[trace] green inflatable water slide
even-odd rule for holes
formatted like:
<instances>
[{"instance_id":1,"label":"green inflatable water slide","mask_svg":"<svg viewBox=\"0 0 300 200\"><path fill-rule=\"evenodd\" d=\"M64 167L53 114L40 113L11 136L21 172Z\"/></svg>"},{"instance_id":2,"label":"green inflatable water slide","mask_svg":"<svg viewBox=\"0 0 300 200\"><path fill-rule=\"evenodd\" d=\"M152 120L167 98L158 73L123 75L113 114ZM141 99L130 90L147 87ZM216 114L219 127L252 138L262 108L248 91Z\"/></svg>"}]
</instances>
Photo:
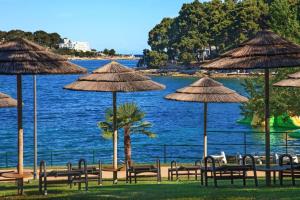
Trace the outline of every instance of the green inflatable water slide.
<instances>
[{"instance_id":1,"label":"green inflatable water slide","mask_svg":"<svg viewBox=\"0 0 300 200\"><path fill-rule=\"evenodd\" d=\"M289 117L287 113L286 115L283 115L275 117L274 116L270 118L270 127L278 128L295 129L300 129L300 116ZM243 124L254 126L264 126L264 122L262 122L258 119L257 115L254 114L253 117L247 117L237 121L238 123ZM296 130L288 135L291 137L296 138L300 138L300 130Z\"/></svg>"}]
</instances>

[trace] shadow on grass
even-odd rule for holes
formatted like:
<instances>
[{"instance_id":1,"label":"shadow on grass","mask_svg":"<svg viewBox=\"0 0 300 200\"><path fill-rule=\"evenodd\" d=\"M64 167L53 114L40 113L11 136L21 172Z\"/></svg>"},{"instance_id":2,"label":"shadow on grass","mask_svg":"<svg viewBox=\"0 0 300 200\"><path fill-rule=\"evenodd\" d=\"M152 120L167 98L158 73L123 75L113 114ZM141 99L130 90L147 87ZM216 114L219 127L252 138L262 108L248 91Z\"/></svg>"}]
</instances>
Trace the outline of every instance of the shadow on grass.
<instances>
[{"instance_id":1,"label":"shadow on grass","mask_svg":"<svg viewBox=\"0 0 300 200\"><path fill-rule=\"evenodd\" d=\"M100 187L91 186L89 192L83 194L81 193L70 195L69 198L74 199L144 199L279 199L300 198L300 188L288 186L282 187L277 186L273 187L260 187L250 186L244 187L240 185L226 185L220 184L220 187L216 188L212 186L206 187L200 186L199 183L188 183L183 183L152 184L123 185L107 186Z\"/></svg>"},{"instance_id":2,"label":"shadow on grass","mask_svg":"<svg viewBox=\"0 0 300 200\"><path fill-rule=\"evenodd\" d=\"M129 184L121 183L117 185L111 185L108 183L103 186L98 186L95 182L91 182L89 186L89 191L85 192L84 190L78 191L76 186L71 189L65 185L51 185L48 189L48 196L39 195L36 183L34 183L25 187L25 196L22 197L10 196L15 199L155 199L153 200L160 199L274 199L300 199L300 193L299 182L297 187L292 187L289 181L286 182L284 187L275 186L269 187L264 186L264 181L260 180L260 187L255 187L252 181L248 181L246 187L242 187L242 182L236 181L234 185L232 185L227 181L220 181L217 189L211 184L207 187L201 186L199 182L180 181L168 182L164 182L160 184L144 182L141 182L137 184ZM11 186L7 187L1 185L0 189L5 189L12 190Z\"/></svg>"}]
</instances>

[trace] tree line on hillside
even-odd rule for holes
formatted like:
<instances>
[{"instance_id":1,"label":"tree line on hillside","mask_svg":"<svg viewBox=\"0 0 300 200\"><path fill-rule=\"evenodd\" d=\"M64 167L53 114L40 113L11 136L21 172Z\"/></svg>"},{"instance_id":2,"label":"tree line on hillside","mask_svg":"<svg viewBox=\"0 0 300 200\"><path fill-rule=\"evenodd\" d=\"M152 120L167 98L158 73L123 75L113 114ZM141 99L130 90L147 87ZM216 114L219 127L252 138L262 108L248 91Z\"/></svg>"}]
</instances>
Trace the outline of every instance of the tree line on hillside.
<instances>
[{"instance_id":1,"label":"tree line on hillside","mask_svg":"<svg viewBox=\"0 0 300 200\"><path fill-rule=\"evenodd\" d=\"M165 18L150 31L148 41L151 50L147 49L143 50L144 58L140 61L139 65L146 65L153 68L166 66L170 62L177 62L188 65L194 62L202 62L205 49L215 51L209 56L214 57L227 50L236 47L242 42L253 36L256 32L266 27L291 40L300 43L300 0L225 0L214 0L202 3L197 0L193 1L195 2L183 4L178 16L174 18Z\"/></svg>"},{"instance_id":2,"label":"tree line on hillside","mask_svg":"<svg viewBox=\"0 0 300 200\"><path fill-rule=\"evenodd\" d=\"M44 31L40 30L33 32L28 32L21 30L12 30L8 31L0 31L0 40L8 40L16 38L24 38L28 40L32 41L41 45L49 48L55 51L56 53L64 55L68 55L80 57L94 57L99 55L96 49L92 49L91 51L82 52L84 51L79 51L72 49L63 48L59 48L59 43L63 43L63 38L57 33L56 32L52 33L48 33ZM105 48L102 53L108 56L115 56L117 52L113 49L109 50Z\"/></svg>"},{"instance_id":3,"label":"tree line on hillside","mask_svg":"<svg viewBox=\"0 0 300 200\"><path fill-rule=\"evenodd\" d=\"M59 47L59 43L63 41L62 40L61 36L57 33L48 33L44 31L40 30L33 32L28 32L20 30L12 30L7 32L5 31L0 31L0 39L4 40L8 40L16 38L24 38L37 43L43 46L45 46L51 48L56 49Z\"/></svg>"}]
</instances>

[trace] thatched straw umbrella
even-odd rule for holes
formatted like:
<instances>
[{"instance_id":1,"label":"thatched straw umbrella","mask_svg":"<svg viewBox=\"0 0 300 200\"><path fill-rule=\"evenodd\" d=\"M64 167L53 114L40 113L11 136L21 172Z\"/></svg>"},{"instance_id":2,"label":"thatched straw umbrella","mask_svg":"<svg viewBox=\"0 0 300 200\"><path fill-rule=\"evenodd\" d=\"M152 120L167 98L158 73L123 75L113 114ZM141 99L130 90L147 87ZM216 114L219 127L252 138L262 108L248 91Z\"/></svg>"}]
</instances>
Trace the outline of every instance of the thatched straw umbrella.
<instances>
[{"instance_id":1,"label":"thatched straw umbrella","mask_svg":"<svg viewBox=\"0 0 300 200\"><path fill-rule=\"evenodd\" d=\"M114 129L113 138L113 168L114 172L113 177L115 184L117 181L117 136L116 113L117 105L116 100L117 96L117 92L131 92L140 91L161 90L165 88L165 86L161 84L157 83L153 81L148 77L142 75L133 70L118 63L118 62L113 61L93 71L93 73L79 78L77 81L66 86L65 85L65 89L81 91L106 92L112 92L113 96L113 131Z\"/></svg>"},{"instance_id":2,"label":"thatched straw umbrella","mask_svg":"<svg viewBox=\"0 0 300 200\"><path fill-rule=\"evenodd\" d=\"M208 77L204 77L188 86L177 90L176 93L170 94L165 97L166 99L180 101L195 102L199 102L204 103L204 115L203 150L203 158L207 156L207 103L229 103L246 102L248 99L245 97L240 95L234 91L224 86L220 83Z\"/></svg>"},{"instance_id":3,"label":"thatched straw umbrella","mask_svg":"<svg viewBox=\"0 0 300 200\"><path fill-rule=\"evenodd\" d=\"M282 80L274 84L273 85L273 86L282 87L300 87L300 72L296 72L296 73L288 75L289 78L287 79Z\"/></svg>"},{"instance_id":4,"label":"thatched straw umbrella","mask_svg":"<svg viewBox=\"0 0 300 200\"><path fill-rule=\"evenodd\" d=\"M17 107L17 100L14 99L8 95L5 94L0 92L0 108L11 107Z\"/></svg>"},{"instance_id":5,"label":"thatched straw umbrella","mask_svg":"<svg viewBox=\"0 0 300 200\"><path fill-rule=\"evenodd\" d=\"M56 54L41 46L25 39L18 38L6 41L0 44L0 74L5 75L17 75L17 98L18 102L17 106L18 110L18 174L21 175L23 174L23 136L22 113L22 75L27 75L31 74L35 75L40 74L77 74L86 73L86 69L80 67L67 61L66 58Z\"/></svg>"},{"instance_id":6,"label":"thatched straw umbrella","mask_svg":"<svg viewBox=\"0 0 300 200\"><path fill-rule=\"evenodd\" d=\"M292 43L277 35L271 31L267 30L263 30L258 32L254 38L247 41L243 43L238 47L232 50L225 53L218 58L208 63L203 66L204 69L213 70L225 70L248 69L263 69L265 78L265 145L266 163L266 167L269 168L270 166L270 134L269 121L270 117L269 108L269 69L285 67L293 67L300 66L300 46ZM266 182L268 186L271 182L270 175L269 171L266 175Z\"/></svg>"}]
</instances>

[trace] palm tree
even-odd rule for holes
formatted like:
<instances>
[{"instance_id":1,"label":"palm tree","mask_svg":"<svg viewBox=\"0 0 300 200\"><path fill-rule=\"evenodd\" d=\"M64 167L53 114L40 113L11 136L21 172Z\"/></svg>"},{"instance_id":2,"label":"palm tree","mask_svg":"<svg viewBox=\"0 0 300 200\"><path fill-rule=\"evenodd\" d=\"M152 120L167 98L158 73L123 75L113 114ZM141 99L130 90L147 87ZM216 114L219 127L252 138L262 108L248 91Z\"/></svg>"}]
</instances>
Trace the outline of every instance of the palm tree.
<instances>
[{"instance_id":1,"label":"palm tree","mask_svg":"<svg viewBox=\"0 0 300 200\"><path fill-rule=\"evenodd\" d=\"M133 103L127 103L120 105L117 109L117 129L124 129L124 144L125 162L128 162L130 166L132 162L131 157L131 134L143 134L148 136L152 138L156 136L153 132L149 131L152 126L151 122L144 121L145 113L139 108L137 104ZM113 126L112 122L113 118L113 114L112 109L106 109L105 120L98 123L98 125L102 132L104 138L112 138L113 132Z\"/></svg>"}]
</instances>

